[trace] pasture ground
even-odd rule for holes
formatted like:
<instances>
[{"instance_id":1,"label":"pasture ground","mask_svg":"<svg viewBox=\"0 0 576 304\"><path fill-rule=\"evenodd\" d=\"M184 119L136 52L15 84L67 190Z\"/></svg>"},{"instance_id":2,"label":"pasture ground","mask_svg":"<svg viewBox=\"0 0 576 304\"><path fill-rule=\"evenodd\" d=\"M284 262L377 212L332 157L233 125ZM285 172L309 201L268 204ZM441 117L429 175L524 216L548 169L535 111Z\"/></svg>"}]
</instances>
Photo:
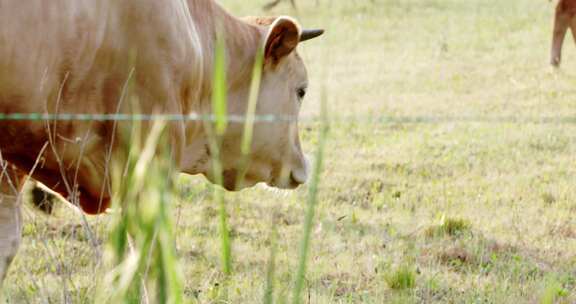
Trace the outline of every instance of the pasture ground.
<instances>
[{"instance_id":1,"label":"pasture ground","mask_svg":"<svg viewBox=\"0 0 576 304\"><path fill-rule=\"evenodd\" d=\"M576 303L576 124L454 120L437 123L385 123L360 120L334 122L331 127L305 288L306 303ZM307 26L324 26L328 31L323 39L304 44L300 50L310 69L310 93L304 104L303 115L309 116L319 112L319 92L325 86L331 116L486 117L554 117L576 115L576 51L568 36L562 70L556 72L548 66L553 6L548 1L502 0L378 0L330 1L299 1L299 19ZM229 284L229 303L262 303L271 242L277 245L275 297L277 303L290 303L293 278L297 265L307 187L292 192L276 191L259 187L227 196L233 240L233 274ZM79 216L66 207L59 207L54 217L43 217L27 206L25 213L24 241L6 281L4 295L9 303L90 303L100 271ZM176 238L189 299L205 303L216 302L222 281L218 229L217 207L203 178L181 177L181 200L175 208ZM262 0L222 0L223 4L237 15L261 14ZM306 151L315 151L317 124L304 121L301 126ZM88 219L101 242L105 239L108 216ZM288 6L279 5L271 14L294 14ZM276 229L278 238L270 239Z\"/></svg>"}]
</instances>

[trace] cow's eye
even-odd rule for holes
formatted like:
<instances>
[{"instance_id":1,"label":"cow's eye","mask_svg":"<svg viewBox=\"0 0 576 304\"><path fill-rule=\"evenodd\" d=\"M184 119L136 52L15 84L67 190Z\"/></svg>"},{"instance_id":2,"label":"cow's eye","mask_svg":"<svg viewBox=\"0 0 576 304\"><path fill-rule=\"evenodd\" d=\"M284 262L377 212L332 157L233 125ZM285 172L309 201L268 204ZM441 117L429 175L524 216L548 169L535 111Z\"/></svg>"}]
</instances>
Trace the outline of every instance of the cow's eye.
<instances>
[{"instance_id":1,"label":"cow's eye","mask_svg":"<svg viewBox=\"0 0 576 304\"><path fill-rule=\"evenodd\" d=\"M298 89L297 92L298 99L301 100L305 97L306 93L306 88L304 87L302 87Z\"/></svg>"}]
</instances>

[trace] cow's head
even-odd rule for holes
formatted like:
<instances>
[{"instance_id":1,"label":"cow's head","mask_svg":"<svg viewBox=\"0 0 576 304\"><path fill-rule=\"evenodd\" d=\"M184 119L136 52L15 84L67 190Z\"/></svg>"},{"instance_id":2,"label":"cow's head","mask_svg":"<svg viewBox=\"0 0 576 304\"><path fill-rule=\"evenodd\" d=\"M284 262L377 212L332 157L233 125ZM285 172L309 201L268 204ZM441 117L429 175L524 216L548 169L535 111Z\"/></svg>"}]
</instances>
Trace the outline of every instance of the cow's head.
<instances>
[{"instance_id":1,"label":"cow's head","mask_svg":"<svg viewBox=\"0 0 576 304\"><path fill-rule=\"evenodd\" d=\"M259 39L264 48L264 54L259 96L255 114L261 116L273 116L281 119L271 122L255 122L251 148L248 157L243 157L240 149L243 132L243 123L230 123L222 140L222 151L223 183L225 188L238 190L262 182L277 188L292 189L306 182L308 177L308 162L302 150L299 137L297 117L308 87L307 72L303 61L296 51L300 42L322 35L323 30L302 30L297 22L288 17L268 18L259 18L249 17L244 21L257 27L260 34ZM241 85L231 85L228 94L228 110L230 114L244 116L247 108L251 74L247 74ZM214 180L209 171L207 177ZM244 169L245 174L238 174Z\"/></svg>"}]
</instances>

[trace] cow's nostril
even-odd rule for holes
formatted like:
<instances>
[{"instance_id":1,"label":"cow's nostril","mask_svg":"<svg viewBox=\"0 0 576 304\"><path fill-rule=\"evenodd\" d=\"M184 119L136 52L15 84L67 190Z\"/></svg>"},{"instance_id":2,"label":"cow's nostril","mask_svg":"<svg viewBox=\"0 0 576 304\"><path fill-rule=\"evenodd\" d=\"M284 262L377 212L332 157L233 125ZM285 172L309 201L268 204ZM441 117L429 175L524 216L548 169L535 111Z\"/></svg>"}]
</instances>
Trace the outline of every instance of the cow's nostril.
<instances>
[{"instance_id":1,"label":"cow's nostril","mask_svg":"<svg viewBox=\"0 0 576 304\"><path fill-rule=\"evenodd\" d=\"M302 155L300 159L300 163L292 169L290 176L291 183L297 185L304 184L307 182L308 178L309 166L310 168L310 162L308 158Z\"/></svg>"},{"instance_id":2,"label":"cow's nostril","mask_svg":"<svg viewBox=\"0 0 576 304\"><path fill-rule=\"evenodd\" d=\"M301 171L304 171L302 170L296 170L292 171L290 176L292 184L297 184L297 185L306 183L307 179L306 173Z\"/></svg>"}]
</instances>

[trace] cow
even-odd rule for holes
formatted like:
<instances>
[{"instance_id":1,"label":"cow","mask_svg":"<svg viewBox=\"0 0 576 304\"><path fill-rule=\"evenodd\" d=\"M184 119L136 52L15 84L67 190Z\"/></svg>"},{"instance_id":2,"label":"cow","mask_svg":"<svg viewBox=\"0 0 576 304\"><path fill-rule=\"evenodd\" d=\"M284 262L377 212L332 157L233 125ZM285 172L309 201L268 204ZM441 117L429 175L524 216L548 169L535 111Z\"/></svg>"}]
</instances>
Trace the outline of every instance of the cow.
<instances>
[{"instance_id":1,"label":"cow","mask_svg":"<svg viewBox=\"0 0 576 304\"><path fill-rule=\"evenodd\" d=\"M272 9L278 5L283 1L281 0L273 0L273 1L268 3L264 5L263 9L267 10L271 10ZM297 9L297 8L295 0L290 0L290 5L293 7L291 8Z\"/></svg>"},{"instance_id":2,"label":"cow","mask_svg":"<svg viewBox=\"0 0 576 304\"><path fill-rule=\"evenodd\" d=\"M216 44L220 36L225 45L228 114L245 115L253 67L259 50L263 50L262 76L255 114L296 118L308 85L306 67L296 50L299 43L321 35L323 30L303 30L295 20L289 17L237 19L212 0L63 0L41 1L0 0L0 114L25 113L64 114L165 114L186 116L191 113L211 115L212 84ZM111 198L108 165L124 162L122 146L123 134L114 120L4 120L0 121L0 274L3 279L21 240L20 189L27 179L33 179L78 205L86 214L99 214L107 209ZM273 187L292 189L306 182L308 173L307 163L300 145L297 119L284 119L273 123L255 123L250 152L245 162L240 148L242 133L241 122L231 123L221 138L221 163L224 187L229 190L238 190L263 182ZM175 168L181 173L201 174L214 181L210 144L211 128L206 122L183 119L169 122L167 128L170 151ZM238 180L240 170L246 174Z\"/></svg>"},{"instance_id":3,"label":"cow","mask_svg":"<svg viewBox=\"0 0 576 304\"><path fill-rule=\"evenodd\" d=\"M569 27L576 42L576 0L559 0L556 7L554 23L553 37L551 53L551 65L555 67L560 67L562 52L562 47L568 27Z\"/></svg>"}]
</instances>

